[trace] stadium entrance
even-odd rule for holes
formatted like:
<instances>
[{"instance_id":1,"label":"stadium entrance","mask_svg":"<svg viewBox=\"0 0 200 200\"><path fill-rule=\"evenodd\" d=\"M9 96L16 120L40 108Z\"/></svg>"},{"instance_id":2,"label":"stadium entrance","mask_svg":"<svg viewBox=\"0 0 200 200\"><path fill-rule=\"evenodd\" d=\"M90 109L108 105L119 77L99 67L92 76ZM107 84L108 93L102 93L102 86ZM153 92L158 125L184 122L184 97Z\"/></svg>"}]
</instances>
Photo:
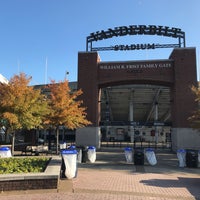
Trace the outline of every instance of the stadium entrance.
<instances>
[{"instance_id":1,"label":"stadium entrance","mask_svg":"<svg viewBox=\"0 0 200 200\"><path fill-rule=\"evenodd\" d=\"M195 48L185 48L185 34L180 29L158 26L149 26L139 25L141 26L118 27L90 34L87 38L87 43L86 52L80 52L78 55L78 87L83 90L82 99L87 110L87 117L92 122L92 126L79 129L76 132L76 141L77 145L93 145L99 148L101 140L106 142L110 141L114 141L118 142L123 141L129 141L133 143L137 141L150 143L151 142L156 144L166 142L172 139L172 149L188 147L200 144L195 143L195 138L199 133L190 128L188 119L197 106L190 88L193 85L197 86L196 65L196 52ZM169 47L174 49L168 59L164 59L139 61L130 61L102 62L97 51L106 50L129 50L155 48L165 48ZM151 35L155 34L169 37L178 38L178 44L146 44L117 45L110 47L93 47L93 42L118 36L131 35Z\"/></svg>"},{"instance_id":2,"label":"stadium entrance","mask_svg":"<svg viewBox=\"0 0 200 200\"><path fill-rule=\"evenodd\" d=\"M161 86L144 84L136 84L132 85L127 85L113 86L102 88L101 97L101 119L100 123L101 131L101 145L112 146L137 146L139 145L143 147L147 146L150 147L171 147L171 117L170 94L170 88L165 86Z\"/></svg>"}]
</instances>

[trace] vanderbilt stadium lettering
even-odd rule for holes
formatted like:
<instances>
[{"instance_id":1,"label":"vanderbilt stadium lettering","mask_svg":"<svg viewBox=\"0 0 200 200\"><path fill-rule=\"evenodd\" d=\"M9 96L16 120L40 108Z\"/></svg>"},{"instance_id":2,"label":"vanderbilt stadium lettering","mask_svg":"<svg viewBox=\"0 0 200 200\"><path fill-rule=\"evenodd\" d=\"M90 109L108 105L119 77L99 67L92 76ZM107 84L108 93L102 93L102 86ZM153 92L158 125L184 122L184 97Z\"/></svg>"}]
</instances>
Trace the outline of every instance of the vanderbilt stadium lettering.
<instances>
[{"instance_id":1,"label":"vanderbilt stadium lettering","mask_svg":"<svg viewBox=\"0 0 200 200\"><path fill-rule=\"evenodd\" d=\"M120 51L133 50L140 50L151 49L155 49L155 44L133 44L129 45L116 45L114 46L114 50L117 51L122 50Z\"/></svg>"},{"instance_id":2,"label":"vanderbilt stadium lettering","mask_svg":"<svg viewBox=\"0 0 200 200\"><path fill-rule=\"evenodd\" d=\"M131 25L129 26L124 26L116 27L113 29L109 28L109 29L105 31L103 30L91 33L90 36L87 37L87 42L97 41L114 37L130 35L157 35L170 37L177 38L183 38L185 37L185 33L179 28L175 28L173 27L171 28L167 26L146 25Z\"/></svg>"}]
</instances>

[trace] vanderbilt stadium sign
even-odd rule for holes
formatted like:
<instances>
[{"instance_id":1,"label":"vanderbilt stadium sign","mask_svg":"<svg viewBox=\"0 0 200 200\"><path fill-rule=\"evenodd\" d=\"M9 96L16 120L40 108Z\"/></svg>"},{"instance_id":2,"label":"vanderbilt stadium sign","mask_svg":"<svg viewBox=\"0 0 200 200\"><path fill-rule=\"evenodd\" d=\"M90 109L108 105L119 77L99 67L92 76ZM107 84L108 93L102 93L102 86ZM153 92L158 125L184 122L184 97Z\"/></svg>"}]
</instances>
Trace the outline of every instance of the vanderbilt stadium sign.
<instances>
[{"instance_id":1,"label":"vanderbilt stadium sign","mask_svg":"<svg viewBox=\"0 0 200 200\"><path fill-rule=\"evenodd\" d=\"M162 48L166 48L185 47L185 32L184 32L179 28L175 28L173 27L171 28L167 26L145 25L132 25L128 26L122 26L113 28L108 28L107 30L103 30L91 33L90 34L87 38L86 45L86 51L100 51L113 50L117 51L122 50L122 51L131 50L140 50L149 49ZM120 44L112 46L106 47L93 47L93 42L96 42L101 40L108 39L114 37L126 36L128 35L156 35L161 36L170 37L178 39L178 42L174 44L156 44L152 43L144 44Z\"/></svg>"}]
</instances>

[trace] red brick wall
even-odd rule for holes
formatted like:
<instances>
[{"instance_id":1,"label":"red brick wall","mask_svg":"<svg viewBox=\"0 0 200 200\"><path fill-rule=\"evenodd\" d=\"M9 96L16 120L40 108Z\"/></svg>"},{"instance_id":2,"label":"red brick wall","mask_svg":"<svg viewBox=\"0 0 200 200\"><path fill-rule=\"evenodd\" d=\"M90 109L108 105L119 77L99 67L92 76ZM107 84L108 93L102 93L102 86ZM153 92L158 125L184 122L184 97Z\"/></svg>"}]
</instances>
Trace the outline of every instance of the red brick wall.
<instances>
[{"instance_id":1,"label":"red brick wall","mask_svg":"<svg viewBox=\"0 0 200 200\"><path fill-rule=\"evenodd\" d=\"M83 90L83 94L81 98L84 102L84 106L88 107L87 108L87 119L91 121L93 124L93 126L98 126L99 120L99 111L100 113L98 102L99 102L99 98L98 79L98 55L95 51L94 53L79 53L78 58L78 67L79 65L78 74L78 88Z\"/></svg>"},{"instance_id":2,"label":"red brick wall","mask_svg":"<svg viewBox=\"0 0 200 200\"><path fill-rule=\"evenodd\" d=\"M177 127L176 128L180 127L185 128L190 126L188 119L192 114L193 111L197 110L197 104L195 101L195 97L193 93L191 91L191 86L193 85L197 86L197 82L196 61L196 52L195 48L186 48L184 49L175 49L172 53L170 57L170 58L174 60L174 83L172 89L171 87L172 105L172 117L173 127Z\"/></svg>"},{"instance_id":3,"label":"red brick wall","mask_svg":"<svg viewBox=\"0 0 200 200\"><path fill-rule=\"evenodd\" d=\"M1 191L8 191L25 190L43 189L57 189L58 183L58 179L33 179L29 180L14 180L4 181L0 181L0 187Z\"/></svg>"},{"instance_id":4,"label":"red brick wall","mask_svg":"<svg viewBox=\"0 0 200 200\"><path fill-rule=\"evenodd\" d=\"M174 79L173 74L173 62L170 60L155 60L153 61L144 62L146 61L118 62L111 62L113 63L105 62L99 62L98 69L98 76L99 78L97 83L95 83L101 86L107 85L126 84L136 84L140 83L145 84L145 83L152 84L168 85L172 85ZM104 69L100 68L106 66L108 67L111 66L118 66L123 67L123 65L125 69ZM151 65L155 67L144 67L148 65L146 64ZM127 68L130 66L134 66L137 68ZM166 65L170 66L172 67L160 67Z\"/></svg>"},{"instance_id":5,"label":"red brick wall","mask_svg":"<svg viewBox=\"0 0 200 200\"><path fill-rule=\"evenodd\" d=\"M99 122L100 102L100 88L111 85L133 84L137 84L139 83L144 84L148 83L149 84L165 85L171 88L172 116L173 127L188 127L189 125L188 118L197 107L197 105L194 101L194 95L192 95L190 88L192 84L197 85L196 68L196 52L194 48L182 48L180 49L174 49L169 59L165 60L144 61L122 62L100 62L97 52L83 52L78 54L78 87L83 90L82 100L87 108L88 119L92 122L94 126L98 126ZM100 68L100 66L110 65L114 66L121 65L136 65L153 64L151 63L162 64L168 63L172 67L157 67L149 68L141 67L134 69L126 69L122 68L118 69L108 69Z\"/></svg>"}]
</instances>

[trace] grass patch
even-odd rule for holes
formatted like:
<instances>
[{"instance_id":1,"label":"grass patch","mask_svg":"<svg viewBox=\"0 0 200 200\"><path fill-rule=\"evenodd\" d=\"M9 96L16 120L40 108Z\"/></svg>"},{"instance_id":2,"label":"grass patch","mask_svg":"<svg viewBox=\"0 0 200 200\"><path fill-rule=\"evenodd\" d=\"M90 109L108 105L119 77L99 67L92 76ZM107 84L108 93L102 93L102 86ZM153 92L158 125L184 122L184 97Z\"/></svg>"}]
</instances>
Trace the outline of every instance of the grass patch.
<instances>
[{"instance_id":1,"label":"grass patch","mask_svg":"<svg viewBox=\"0 0 200 200\"><path fill-rule=\"evenodd\" d=\"M44 172L49 162L50 158L42 157L18 158L14 158L13 157L9 158L0 158L0 174L7 174L26 173L37 173Z\"/></svg>"}]
</instances>

